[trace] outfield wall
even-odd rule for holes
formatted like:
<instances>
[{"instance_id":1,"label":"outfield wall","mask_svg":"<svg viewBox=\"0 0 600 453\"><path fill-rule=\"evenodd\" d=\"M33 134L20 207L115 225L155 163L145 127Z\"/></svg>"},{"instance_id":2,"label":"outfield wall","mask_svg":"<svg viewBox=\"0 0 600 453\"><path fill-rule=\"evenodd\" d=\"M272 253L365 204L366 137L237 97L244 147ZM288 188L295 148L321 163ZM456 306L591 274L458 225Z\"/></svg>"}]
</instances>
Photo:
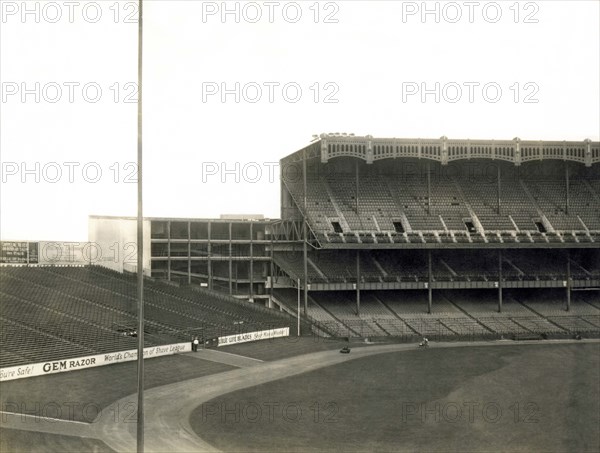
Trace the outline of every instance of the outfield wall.
<instances>
[{"instance_id":1,"label":"outfield wall","mask_svg":"<svg viewBox=\"0 0 600 453\"><path fill-rule=\"evenodd\" d=\"M137 349L122 351L54 361L43 362L0 369L0 382L45 375L70 371L72 371L137 360ZM144 358L146 359L191 351L191 342L181 343L158 346L144 348Z\"/></svg>"},{"instance_id":2,"label":"outfield wall","mask_svg":"<svg viewBox=\"0 0 600 453\"><path fill-rule=\"evenodd\" d=\"M18 366L4 368L0 369L0 382L58 373L78 370L137 360L137 349L101 354L68 359L50 361ZM234 344L289 336L289 327L281 328L218 337L218 346ZM187 342L144 348L144 358L146 359L192 351L191 342Z\"/></svg>"},{"instance_id":3,"label":"outfield wall","mask_svg":"<svg viewBox=\"0 0 600 453\"><path fill-rule=\"evenodd\" d=\"M247 342L269 339L284 337L289 336L289 327L280 328L246 333L218 337L218 346L222 346Z\"/></svg>"}]
</instances>

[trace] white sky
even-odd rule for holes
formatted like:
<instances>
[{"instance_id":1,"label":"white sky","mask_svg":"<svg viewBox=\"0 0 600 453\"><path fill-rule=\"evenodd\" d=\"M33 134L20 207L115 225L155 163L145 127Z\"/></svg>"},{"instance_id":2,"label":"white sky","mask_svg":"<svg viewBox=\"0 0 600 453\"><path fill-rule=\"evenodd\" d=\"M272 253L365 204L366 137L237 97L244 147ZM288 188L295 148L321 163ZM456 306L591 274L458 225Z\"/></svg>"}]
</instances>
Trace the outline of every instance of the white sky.
<instances>
[{"instance_id":1,"label":"white sky","mask_svg":"<svg viewBox=\"0 0 600 453\"><path fill-rule=\"evenodd\" d=\"M433 14L422 17L423 2L297 2L256 3L226 2L229 9L240 8L239 24L234 13L221 18L222 2L147 0L144 4L144 191L146 216L215 217L222 213L262 213L271 218L279 217L279 180L268 176L271 163L309 143L313 133L344 132L373 136L513 139L598 140L600 119L599 6L598 1L475 2L471 24L469 2L426 2L427 9L440 8L439 23ZM48 2L0 0L0 78L2 85L0 121L2 173L0 225L2 239L86 241L88 215L136 215L136 184L125 182L136 159L136 104L123 102L137 78L137 23L126 23L125 17L135 11L133 2L99 1ZM431 93L423 103L420 94L407 96L407 90L424 84L431 89L440 83L439 103ZM220 95L207 95L207 90L224 84L231 89L240 84L239 104L232 93L222 102ZM291 82L287 96L295 97L294 85L303 89L299 101L293 104L282 95L282 86ZM234 175L213 174L220 166L235 169L239 162L239 182ZM488 99L496 96L495 85L503 89L497 103L485 99L481 87L489 82ZM252 104L256 85L262 86L262 98ZM473 102L469 102L468 82L476 83ZM453 104L456 84L463 87L462 97ZM273 102L269 102L268 82L274 82ZM92 102L98 85L102 91L97 102ZM69 83L73 83L73 102L69 102ZM292 24L299 7L303 17ZM263 18L251 24L260 9ZM327 95L338 103L323 102ZM460 9L462 19L452 23ZM34 13L22 15L25 6ZM498 10L503 15L494 23ZM30 90L23 100L23 88ZM88 85L85 99L82 87Z\"/></svg>"}]
</instances>

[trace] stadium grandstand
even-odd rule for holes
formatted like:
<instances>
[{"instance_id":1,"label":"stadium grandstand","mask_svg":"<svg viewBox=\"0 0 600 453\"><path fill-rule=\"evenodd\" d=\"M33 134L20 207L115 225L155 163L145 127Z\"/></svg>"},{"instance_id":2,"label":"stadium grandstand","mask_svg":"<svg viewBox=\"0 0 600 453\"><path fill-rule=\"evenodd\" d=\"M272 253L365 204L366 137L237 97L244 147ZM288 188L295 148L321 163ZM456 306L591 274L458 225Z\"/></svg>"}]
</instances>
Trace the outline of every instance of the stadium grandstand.
<instances>
[{"instance_id":1,"label":"stadium grandstand","mask_svg":"<svg viewBox=\"0 0 600 453\"><path fill-rule=\"evenodd\" d=\"M300 247L274 250L275 273L299 284L304 292L304 311L307 316L327 322L357 334L412 331L421 334L458 335L467 334L547 334L598 331L600 290L600 145L596 142L550 142L463 140L382 139L341 134L322 134L315 142L281 160L281 186L282 222L293 223L306 239ZM292 292L275 290L274 298L283 305L292 306ZM378 321L391 319L394 326L387 329Z\"/></svg>"},{"instance_id":2,"label":"stadium grandstand","mask_svg":"<svg viewBox=\"0 0 600 453\"><path fill-rule=\"evenodd\" d=\"M144 273L146 277L146 346L186 342L196 335L205 342L227 335L281 328L296 332L296 314L301 315L301 333L321 336L414 339L425 335L438 339L599 336L600 330L600 143L596 142L531 142L518 140L382 139L341 134L322 134L306 147L280 160L281 219L267 219L260 215L222 217L218 219L145 218L144 225ZM136 218L90 216L88 244L66 244L20 241L3 241L0 271L3 345L0 362L3 367L135 348L136 303L135 266Z\"/></svg>"}]
</instances>

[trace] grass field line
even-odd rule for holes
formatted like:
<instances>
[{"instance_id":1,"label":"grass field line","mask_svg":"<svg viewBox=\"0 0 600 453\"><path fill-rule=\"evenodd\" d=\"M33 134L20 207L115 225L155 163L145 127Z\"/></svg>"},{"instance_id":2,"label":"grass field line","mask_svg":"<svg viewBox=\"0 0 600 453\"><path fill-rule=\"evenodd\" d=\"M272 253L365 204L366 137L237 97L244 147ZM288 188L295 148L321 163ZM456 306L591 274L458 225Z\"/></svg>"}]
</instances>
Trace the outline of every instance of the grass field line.
<instances>
[{"instance_id":1,"label":"grass field line","mask_svg":"<svg viewBox=\"0 0 600 453\"><path fill-rule=\"evenodd\" d=\"M242 368L247 367L255 366L258 364L265 362L262 360L233 353L226 352L219 350L203 349L196 352L191 352L184 354L190 357L205 360L212 361L238 367Z\"/></svg>"},{"instance_id":2,"label":"grass field line","mask_svg":"<svg viewBox=\"0 0 600 453\"><path fill-rule=\"evenodd\" d=\"M385 344L356 348L349 354L341 354L336 350L322 351L269 362L264 362L253 367L234 370L149 389L145 393L145 441L146 451L195 451L210 452L219 451L195 434L190 424L189 418L193 410L205 403L224 394L364 357L391 352L412 351L419 348L414 344ZM98 438L117 451L135 451L135 423L126 424L104 419L94 423L94 437ZM596 338L578 341L570 340L495 341L438 343L430 343L430 348L545 345L587 343L600 343ZM136 400L134 394L112 403L117 406Z\"/></svg>"},{"instance_id":3,"label":"grass field line","mask_svg":"<svg viewBox=\"0 0 600 453\"><path fill-rule=\"evenodd\" d=\"M241 355L228 352L219 350L215 350L217 351L213 351L221 354L225 354L229 355L243 358L248 360L252 360L260 362L265 362L262 360L258 359ZM210 351L208 350L203 350L206 351Z\"/></svg>"}]
</instances>

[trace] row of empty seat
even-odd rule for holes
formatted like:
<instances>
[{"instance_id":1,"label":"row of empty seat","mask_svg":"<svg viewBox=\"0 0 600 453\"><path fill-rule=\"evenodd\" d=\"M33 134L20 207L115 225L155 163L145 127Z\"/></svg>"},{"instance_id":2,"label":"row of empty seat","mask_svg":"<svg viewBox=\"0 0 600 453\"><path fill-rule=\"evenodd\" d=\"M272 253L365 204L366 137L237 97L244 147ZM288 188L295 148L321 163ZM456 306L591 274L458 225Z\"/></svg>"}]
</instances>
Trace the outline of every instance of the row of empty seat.
<instances>
[{"instance_id":1,"label":"row of empty seat","mask_svg":"<svg viewBox=\"0 0 600 453\"><path fill-rule=\"evenodd\" d=\"M567 335L579 333L600 334L600 308L596 307L583 295L575 298L569 312L565 311L565 303L555 291L543 291L537 294L524 291L509 295L504 301L502 311L498 313L496 296L488 291L469 290L465 291L442 291L436 293L432 306L432 314L427 314L427 293L416 291L362 291L360 308L357 315L354 294L346 292L311 292L309 297L308 316L332 335L368 337L395 336L418 336L449 337L515 335L528 334L551 335ZM293 301L285 291L275 290L275 297L279 304L293 306ZM549 303L547 297L555 298L556 302Z\"/></svg>"},{"instance_id":2,"label":"row of empty seat","mask_svg":"<svg viewBox=\"0 0 600 453\"><path fill-rule=\"evenodd\" d=\"M442 178L431 183L430 188L422 177L397 177L387 174L361 174L358 179L351 173L335 172L324 176L308 173L307 178L307 208L308 220L314 232L321 235L324 240L337 241L336 234L355 232L394 232L429 231L446 232L476 230L485 237L487 233L504 231L537 233L546 232L582 232L589 236L597 237L600 232L600 195L596 190L597 180L575 179L570 182L568 197L564 180L557 179L543 180L512 179L500 184L500 194L497 182L482 178ZM304 197L303 180L284 181L300 210L304 209ZM482 230L478 230L477 224L481 224ZM568 199L569 209L565 208Z\"/></svg>"},{"instance_id":3,"label":"row of empty seat","mask_svg":"<svg viewBox=\"0 0 600 453\"><path fill-rule=\"evenodd\" d=\"M488 243L523 244L547 244L558 243L573 244L582 243L586 244L600 242L600 236L594 232L579 231L561 232L545 232L523 231L501 232L496 231L481 233L470 233L466 231L449 231L423 232L419 231L410 233L380 232L364 232L360 233L354 232L337 233L333 232L317 233L316 236L321 243L329 243L333 244L352 243L401 244L451 244L460 243L483 244Z\"/></svg>"},{"instance_id":4,"label":"row of empty seat","mask_svg":"<svg viewBox=\"0 0 600 453\"><path fill-rule=\"evenodd\" d=\"M551 280L565 280L569 271L572 278L578 280L600 279L600 252L594 250L572 251L569 256L562 250L505 250L502 255L502 280L523 280L528 281ZM428 254L421 250L363 250L358 253L361 282L409 282L428 281ZM499 252L488 250L450 250L432 252L432 281L499 281ZM309 283L351 283L357 281L357 252L346 250L321 250L309 252L307 266ZM295 280L304 278L303 255L300 251L274 254L275 263Z\"/></svg>"},{"instance_id":5,"label":"row of empty seat","mask_svg":"<svg viewBox=\"0 0 600 453\"><path fill-rule=\"evenodd\" d=\"M40 361L131 349L135 349L137 342L131 335L137 327L137 293L135 276L122 274L99 267L0 267L1 326L4 341L0 361L2 367ZM145 284L144 298L145 314L145 344L149 346L190 340L193 335L208 338L244 332L288 326L294 322L288 315L203 289L178 286L148 279ZM27 347L32 342L40 347ZM54 345L51 352L45 345Z\"/></svg>"}]
</instances>

